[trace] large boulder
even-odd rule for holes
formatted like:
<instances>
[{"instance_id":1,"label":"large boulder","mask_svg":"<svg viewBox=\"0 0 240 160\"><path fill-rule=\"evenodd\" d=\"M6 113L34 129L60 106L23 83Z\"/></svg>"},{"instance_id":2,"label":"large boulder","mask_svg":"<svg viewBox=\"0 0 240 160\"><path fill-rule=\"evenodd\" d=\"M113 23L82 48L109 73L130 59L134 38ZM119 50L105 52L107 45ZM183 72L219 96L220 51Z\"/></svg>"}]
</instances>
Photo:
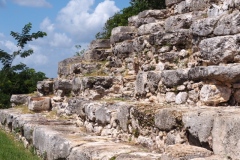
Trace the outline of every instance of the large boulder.
<instances>
[{"instance_id":1,"label":"large boulder","mask_svg":"<svg viewBox=\"0 0 240 160\"><path fill-rule=\"evenodd\" d=\"M38 93L42 96L44 95L48 95L53 94L53 83L54 83L53 79L45 79L47 80L39 81L37 83L37 89Z\"/></svg>"},{"instance_id":2,"label":"large boulder","mask_svg":"<svg viewBox=\"0 0 240 160\"><path fill-rule=\"evenodd\" d=\"M29 97L28 102L29 100L28 105L28 109L35 112L47 111L51 109L51 104L50 97Z\"/></svg>"},{"instance_id":3,"label":"large boulder","mask_svg":"<svg viewBox=\"0 0 240 160\"><path fill-rule=\"evenodd\" d=\"M219 36L220 35L230 35L240 33L240 23L239 25L240 17L240 12L237 10L235 11L231 14L227 14L221 17L218 22L214 31L214 34Z\"/></svg>"},{"instance_id":4,"label":"large boulder","mask_svg":"<svg viewBox=\"0 0 240 160\"><path fill-rule=\"evenodd\" d=\"M192 14L190 13L185 13L187 14L182 14L174 16L171 16L165 20L165 31L168 32L174 32L180 29L189 29L192 23Z\"/></svg>"},{"instance_id":5,"label":"large boulder","mask_svg":"<svg viewBox=\"0 0 240 160\"><path fill-rule=\"evenodd\" d=\"M20 95L12 95L10 99L11 105L13 107L19 105L26 105L28 103L28 99L29 95L22 94Z\"/></svg>"},{"instance_id":6,"label":"large boulder","mask_svg":"<svg viewBox=\"0 0 240 160\"><path fill-rule=\"evenodd\" d=\"M221 63L226 63L239 62L240 44L239 45L240 34L236 34L238 35L234 35L226 36L216 37L205 39L200 42L199 47L201 52L200 59L206 63L210 65L217 65Z\"/></svg>"}]
</instances>

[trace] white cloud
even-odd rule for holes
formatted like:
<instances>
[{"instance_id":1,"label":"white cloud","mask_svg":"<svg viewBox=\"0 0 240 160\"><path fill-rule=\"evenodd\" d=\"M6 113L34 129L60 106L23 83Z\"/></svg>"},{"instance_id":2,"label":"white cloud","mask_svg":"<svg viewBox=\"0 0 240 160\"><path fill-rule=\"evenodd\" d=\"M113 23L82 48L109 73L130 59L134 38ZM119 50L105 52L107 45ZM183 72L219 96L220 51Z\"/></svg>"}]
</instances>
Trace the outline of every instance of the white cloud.
<instances>
[{"instance_id":1,"label":"white cloud","mask_svg":"<svg viewBox=\"0 0 240 160\"><path fill-rule=\"evenodd\" d=\"M48 2L45 0L12 0L13 2L17 4L22 6L35 7L52 7L52 5Z\"/></svg>"},{"instance_id":2,"label":"white cloud","mask_svg":"<svg viewBox=\"0 0 240 160\"><path fill-rule=\"evenodd\" d=\"M94 39L95 34L101 30L106 20L116 12L120 9L115 6L115 2L110 0L106 0L98 4L96 8L91 13L91 8L94 4L94 0L71 0L59 13L57 17L57 23L64 31L69 33L75 38L80 41L85 42Z\"/></svg>"},{"instance_id":3,"label":"white cloud","mask_svg":"<svg viewBox=\"0 0 240 160\"><path fill-rule=\"evenodd\" d=\"M0 48L6 51L7 52L13 53L13 52L18 50L18 47L16 46L17 45L12 42L8 40L4 41L0 41Z\"/></svg>"},{"instance_id":4,"label":"white cloud","mask_svg":"<svg viewBox=\"0 0 240 160\"><path fill-rule=\"evenodd\" d=\"M71 45L72 39L71 39L64 33L54 33L52 41L50 43L51 46L56 47L70 47Z\"/></svg>"},{"instance_id":5,"label":"white cloud","mask_svg":"<svg viewBox=\"0 0 240 160\"><path fill-rule=\"evenodd\" d=\"M55 29L55 27L53 23L52 24L50 20L47 16L47 19L46 17L40 25L40 29L45 32L50 33L54 31Z\"/></svg>"}]
</instances>

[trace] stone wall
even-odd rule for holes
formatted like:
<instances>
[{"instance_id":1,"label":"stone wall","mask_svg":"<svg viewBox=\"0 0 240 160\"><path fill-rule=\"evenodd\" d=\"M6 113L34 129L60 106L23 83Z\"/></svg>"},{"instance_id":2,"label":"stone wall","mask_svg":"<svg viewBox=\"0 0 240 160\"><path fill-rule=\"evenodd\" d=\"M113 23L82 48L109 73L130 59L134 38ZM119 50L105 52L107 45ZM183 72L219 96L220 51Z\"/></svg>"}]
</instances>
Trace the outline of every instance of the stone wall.
<instances>
[{"instance_id":1,"label":"stone wall","mask_svg":"<svg viewBox=\"0 0 240 160\"><path fill-rule=\"evenodd\" d=\"M50 94L50 104L42 109L56 111L58 115L70 116L78 127L84 127L88 133L100 136L107 136L122 141L141 145L161 154L161 158L165 160L172 159L192 159L202 157L209 157L208 160L215 159L223 159L227 157L234 159L240 159L238 140L240 111L238 107L240 90L240 4L240 0L166 0L167 9L159 10L146 10L128 19L128 26L120 26L113 29L109 40L96 40L92 41L89 48L82 57L72 57L59 62L57 79L39 82L37 86L39 95L44 97ZM29 98L28 108L34 111L31 105L36 98ZM18 105L18 99L13 97L13 102Z\"/></svg>"}]
</instances>

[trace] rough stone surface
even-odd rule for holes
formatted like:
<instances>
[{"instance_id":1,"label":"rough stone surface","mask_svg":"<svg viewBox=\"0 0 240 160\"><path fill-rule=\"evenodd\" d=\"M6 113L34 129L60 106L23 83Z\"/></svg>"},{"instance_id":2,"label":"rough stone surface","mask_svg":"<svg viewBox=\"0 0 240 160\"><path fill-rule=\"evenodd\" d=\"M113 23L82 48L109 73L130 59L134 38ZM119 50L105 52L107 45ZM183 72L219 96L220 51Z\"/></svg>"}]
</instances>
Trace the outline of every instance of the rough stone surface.
<instances>
[{"instance_id":1,"label":"rough stone surface","mask_svg":"<svg viewBox=\"0 0 240 160\"><path fill-rule=\"evenodd\" d=\"M223 102L227 102L229 100L231 93L231 88L230 90L227 86L215 85L204 85L201 90L200 93L200 99L203 103L211 105L215 105Z\"/></svg>"},{"instance_id":2,"label":"rough stone surface","mask_svg":"<svg viewBox=\"0 0 240 160\"><path fill-rule=\"evenodd\" d=\"M27 105L28 101L28 99L29 95L12 95L10 100L12 107L19 105Z\"/></svg>"},{"instance_id":3,"label":"rough stone surface","mask_svg":"<svg viewBox=\"0 0 240 160\"><path fill-rule=\"evenodd\" d=\"M48 97L29 97L28 100L28 109L36 112L42 111L46 111L51 109L51 107L50 98Z\"/></svg>"},{"instance_id":4,"label":"rough stone surface","mask_svg":"<svg viewBox=\"0 0 240 160\"><path fill-rule=\"evenodd\" d=\"M180 122L182 117L181 118L182 111L180 111L173 109L162 109L158 111L155 116L155 121L154 119L155 123L156 127L157 127L161 130L165 130L168 131L174 128L178 127L179 123Z\"/></svg>"},{"instance_id":5,"label":"rough stone surface","mask_svg":"<svg viewBox=\"0 0 240 160\"><path fill-rule=\"evenodd\" d=\"M181 145L177 144L179 145L170 145L170 146L166 148L166 152L162 155L161 160L173 160L191 159L195 158L206 157L211 156L212 152L203 148L193 146Z\"/></svg>"}]
</instances>

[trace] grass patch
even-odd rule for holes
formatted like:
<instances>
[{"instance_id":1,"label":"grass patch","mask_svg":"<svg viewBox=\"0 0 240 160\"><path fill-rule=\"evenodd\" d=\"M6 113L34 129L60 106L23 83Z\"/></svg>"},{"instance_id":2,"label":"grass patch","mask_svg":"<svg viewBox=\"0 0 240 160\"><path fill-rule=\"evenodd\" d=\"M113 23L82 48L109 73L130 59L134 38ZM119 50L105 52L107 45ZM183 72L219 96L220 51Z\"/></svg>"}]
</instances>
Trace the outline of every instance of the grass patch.
<instances>
[{"instance_id":1,"label":"grass patch","mask_svg":"<svg viewBox=\"0 0 240 160\"><path fill-rule=\"evenodd\" d=\"M40 158L36 155L32 154L29 150L25 149L22 143L15 140L13 135L7 134L2 130L0 128L0 160L40 160Z\"/></svg>"}]
</instances>

